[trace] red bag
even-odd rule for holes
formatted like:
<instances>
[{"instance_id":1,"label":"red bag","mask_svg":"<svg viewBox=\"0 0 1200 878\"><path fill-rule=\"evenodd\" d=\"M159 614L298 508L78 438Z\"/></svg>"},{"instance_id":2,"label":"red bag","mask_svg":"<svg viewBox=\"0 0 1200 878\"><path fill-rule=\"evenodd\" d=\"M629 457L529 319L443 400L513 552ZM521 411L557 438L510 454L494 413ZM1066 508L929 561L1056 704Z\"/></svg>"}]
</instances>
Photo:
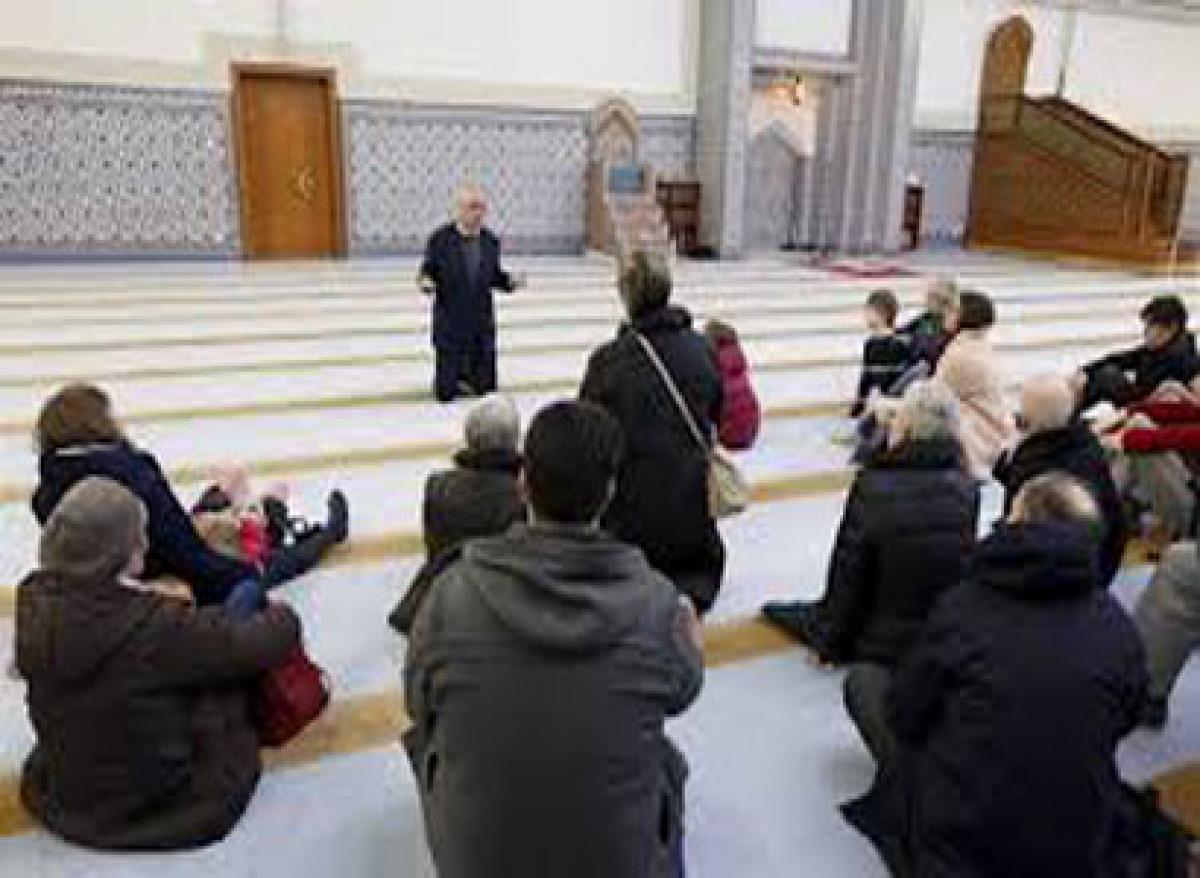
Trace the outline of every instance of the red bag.
<instances>
[{"instance_id":1,"label":"red bag","mask_svg":"<svg viewBox=\"0 0 1200 878\"><path fill-rule=\"evenodd\" d=\"M308 657L302 645L297 645L281 663L267 671L259 681L252 703L252 714L261 746L277 748L291 741L323 712L331 699L325 672Z\"/></svg>"}]
</instances>

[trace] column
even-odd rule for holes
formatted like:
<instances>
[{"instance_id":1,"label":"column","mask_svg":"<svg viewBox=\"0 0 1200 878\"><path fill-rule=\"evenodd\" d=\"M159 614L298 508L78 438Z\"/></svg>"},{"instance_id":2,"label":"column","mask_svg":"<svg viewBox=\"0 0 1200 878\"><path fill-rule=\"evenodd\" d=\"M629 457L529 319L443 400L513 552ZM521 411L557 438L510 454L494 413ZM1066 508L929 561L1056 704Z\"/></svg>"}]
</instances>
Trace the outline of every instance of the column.
<instances>
[{"instance_id":1,"label":"column","mask_svg":"<svg viewBox=\"0 0 1200 878\"><path fill-rule=\"evenodd\" d=\"M755 26L755 0L702 0L701 6L697 120L697 172L702 185L702 239L716 248L722 257L736 257L742 255L744 244L745 163L747 150Z\"/></svg>"}]
</instances>

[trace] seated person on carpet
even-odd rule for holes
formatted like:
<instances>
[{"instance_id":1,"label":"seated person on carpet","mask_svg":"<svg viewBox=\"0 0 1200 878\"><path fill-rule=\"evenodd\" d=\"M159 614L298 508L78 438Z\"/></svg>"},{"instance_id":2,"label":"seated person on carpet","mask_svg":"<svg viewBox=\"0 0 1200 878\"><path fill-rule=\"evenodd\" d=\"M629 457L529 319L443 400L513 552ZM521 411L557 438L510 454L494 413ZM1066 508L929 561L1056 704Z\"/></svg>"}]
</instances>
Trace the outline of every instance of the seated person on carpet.
<instances>
[{"instance_id":1,"label":"seated person on carpet","mask_svg":"<svg viewBox=\"0 0 1200 878\"><path fill-rule=\"evenodd\" d=\"M192 508L192 517L198 532L208 545L228 556L251 562L261 571L264 586L269 588L297 578L315 567L331 548L347 540L349 532L349 513L347 500L340 490L331 491L327 499L328 517L325 525L311 523L290 515L287 503L289 491L287 485L275 484L256 497L251 489L248 471L243 466L219 468L214 483L207 488Z\"/></svg>"},{"instance_id":2,"label":"seated person on carpet","mask_svg":"<svg viewBox=\"0 0 1200 878\"><path fill-rule=\"evenodd\" d=\"M741 346L736 330L728 324L718 320L708 320L704 327L704 335L715 357L723 385L724 395L717 439L723 447L733 451L749 450L754 444L761 426L761 407L752 385L749 363Z\"/></svg>"},{"instance_id":3,"label":"seated person on carpet","mask_svg":"<svg viewBox=\"0 0 1200 878\"><path fill-rule=\"evenodd\" d=\"M954 336L950 327L956 324L959 301L958 287L954 278L937 278L930 283L926 291L926 310L900 328L899 335L909 340L911 365L926 364L925 376L933 375L943 352Z\"/></svg>"},{"instance_id":4,"label":"seated person on carpet","mask_svg":"<svg viewBox=\"0 0 1200 878\"><path fill-rule=\"evenodd\" d=\"M409 634L414 617L434 578L461 557L461 547L469 539L502 534L512 525L526 520L526 512L518 481L521 469L519 414L510 398L494 393L476 403L469 412L465 424L465 447L454 456L455 468L434 473L426 481L422 512L426 559L401 601L389 617L390 625L401 634Z\"/></svg>"},{"instance_id":5,"label":"seated person on carpet","mask_svg":"<svg viewBox=\"0 0 1200 878\"><path fill-rule=\"evenodd\" d=\"M1156 297L1144 306L1140 313L1144 343L1139 347L1113 354L1087 365L1072 378L1072 385L1077 397L1078 410L1084 411L1100 402L1108 402L1120 409L1147 398L1162 384L1172 381L1188 384L1200 371L1200 363L1193 335L1187 331L1188 313L1183 301L1175 295Z\"/></svg>"},{"instance_id":6,"label":"seated person on carpet","mask_svg":"<svg viewBox=\"0 0 1200 878\"><path fill-rule=\"evenodd\" d=\"M1130 406L1115 422L1102 426L1101 442L1117 456L1114 466L1124 484L1127 497L1140 508L1148 507L1155 523L1145 531L1155 551L1181 538L1194 536L1196 521L1196 475L1200 468L1200 403L1188 387L1168 381L1144 401Z\"/></svg>"},{"instance_id":7,"label":"seated person on carpet","mask_svg":"<svg viewBox=\"0 0 1200 878\"><path fill-rule=\"evenodd\" d=\"M1060 376L1047 374L1030 378L1022 385L1017 425L1021 435L1015 448L1004 454L993 473L1005 490L1003 514L1006 518L1011 512L1015 498L1024 484L1034 477L1056 471L1074 476L1089 490L1102 515L1104 531L1099 547L1100 578L1105 587L1113 581L1122 561L1129 532L1122 503L1104 450L1088 425L1075 416L1075 401L1068 380Z\"/></svg>"},{"instance_id":8,"label":"seated person on carpet","mask_svg":"<svg viewBox=\"0 0 1200 878\"><path fill-rule=\"evenodd\" d=\"M532 421L525 444L524 482L531 523L514 525L505 535L469 541L459 559L438 577L415 617L404 674L406 703L414 724L404 738L421 799L427 837L438 873L446 878L616 878L682 875L682 809L686 762L664 733L664 719L683 712L699 693L703 675L699 627L691 603L634 548L600 529L600 516L615 491L622 440L616 420L591 403L560 402L543 409Z\"/></svg>"},{"instance_id":9,"label":"seated person on carpet","mask_svg":"<svg viewBox=\"0 0 1200 878\"><path fill-rule=\"evenodd\" d=\"M192 517L179 502L155 457L131 443L113 414L108 396L94 385L72 384L58 391L43 405L35 429L35 445L39 454L39 481L31 501L37 521L44 523L68 489L91 474L110 478L128 488L146 507L149 518L149 545L143 579L151 580L169 576L187 584L199 605L222 604L235 586L248 580L262 581L269 586L283 580L266 581L259 567L211 548L198 532ZM344 540L347 526L345 499L336 491L329 499L330 514L328 526L309 549ZM271 576L287 575L305 549L288 558L286 548Z\"/></svg>"},{"instance_id":10,"label":"seated person on carpet","mask_svg":"<svg viewBox=\"0 0 1200 878\"><path fill-rule=\"evenodd\" d=\"M870 400L874 395L887 395L908 370L912 360L912 352L908 339L896 333L895 323L899 310L898 300L890 290L876 290L869 295L863 309L863 318L869 334L863 345L862 362L855 399L850 411L851 418L860 418L865 414Z\"/></svg>"},{"instance_id":11,"label":"seated person on carpet","mask_svg":"<svg viewBox=\"0 0 1200 878\"><path fill-rule=\"evenodd\" d=\"M1137 602L1134 618L1146 651L1149 676L1149 694L1142 720L1144 725L1154 728L1164 728L1168 718L1168 701L1175 682L1193 651L1200 643L1200 547L1194 538L1177 543L1166 550L1149 583Z\"/></svg>"},{"instance_id":12,"label":"seated person on carpet","mask_svg":"<svg viewBox=\"0 0 1200 878\"><path fill-rule=\"evenodd\" d=\"M1016 438L1015 424L1005 396L1006 380L999 358L994 351L988 338L997 318L991 298L981 292L966 290L960 293L958 310L952 317L951 331L956 333L937 364L936 378L948 386L958 399L961 411L961 438L970 471L980 481L989 479L1002 453Z\"/></svg>"},{"instance_id":13,"label":"seated person on carpet","mask_svg":"<svg viewBox=\"0 0 1200 878\"><path fill-rule=\"evenodd\" d=\"M591 353L580 390L580 398L602 405L621 424L626 444L616 494L605 515L604 526L618 538L642 549L651 565L674 582L681 593L688 595L701 613L709 611L718 596L726 564L726 548L709 506L709 462L714 433L723 411L723 385L715 359L704 337L693 329L690 312L670 303L672 280L667 262L660 256L637 251L621 263L618 289L627 317L614 338Z\"/></svg>"},{"instance_id":14,"label":"seated person on carpet","mask_svg":"<svg viewBox=\"0 0 1200 878\"><path fill-rule=\"evenodd\" d=\"M1011 514L977 549L965 582L942 597L918 641L897 668L892 682L876 688L877 701L856 717L880 766L871 793L842 807L846 818L872 841L896 876L1128 876L1153 874L1129 869L1118 813L1124 796L1116 762L1117 744L1137 725L1146 689L1145 661L1138 634L1126 613L1099 581L1095 533L1099 514L1088 490L1069 476L1051 473L1027 481L1015 500Z\"/></svg>"},{"instance_id":15,"label":"seated person on carpet","mask_svg":"<svg viewBox=\"0 0 1200 878\"><path fill-rule=\"evenodd\" d=\"M109 478L85 476L64 493L47 519L40 539L38 566L17 589L15 648L18 671L28 684L28 708L36 743L24 766L21 784L22 803L45 828L68 840L93 848L124 850L168 850L194 848L223 838L237 823L254 793L261 770L258 732L251 719L250 697L261 674L282 661L300 642L300 622L288 607L278 604L240 618L220 607L199 608L159 593L140 582L149 544L147 508L128 490Z\"/></svg>"},{"instance_id":16,"label":"seated person on carpet","mask_svg":"<svg viewBox=\"0 0 1200 878\"><path fill-rule=\"evenodd\" d=\"M828 569L825 593L817 602L766 603L762 611L765 618L799 638L826 663L867 662L890 666L902 655L923 624L936 597L959 582L975 541L979 503L979 487L966 471L957 435L958 409L952 394L936 382L923 381L910 386L889 426L888 449L856 474L848 496Z\"/></svg>"}]
</instances>

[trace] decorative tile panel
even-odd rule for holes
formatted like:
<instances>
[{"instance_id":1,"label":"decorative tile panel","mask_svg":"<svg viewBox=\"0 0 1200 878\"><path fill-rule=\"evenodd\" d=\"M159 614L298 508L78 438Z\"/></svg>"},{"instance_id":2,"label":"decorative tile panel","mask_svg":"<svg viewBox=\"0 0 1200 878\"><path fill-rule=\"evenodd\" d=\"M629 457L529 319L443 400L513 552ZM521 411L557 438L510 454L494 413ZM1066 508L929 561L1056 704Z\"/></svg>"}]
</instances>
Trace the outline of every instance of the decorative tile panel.
<instances>
[{"instance_id":1,"label":"decorative tile panel","mask_svg":"<svg viewBox=\"0 0 1200 878\"><path fill-rule=\"evenodd\" d=\"M219 93L0 81L0 254L69 255L233 255L240 247L227 96Z\"/></svg>"},{"instance_id":2,"label":"decorative tile panel","mask_svg":"<svg viewBox=\"0 0 1200 878\"><path fill-rule=\"evenodd\" d=\"M7 81L0 81L0 256L235 256L241 252L237 187L228 94L218 92ZM432 229L449 218L454 190L465 179L477 179L492 196L491 222L512 252L571 253L583 250L587 126L586 113L420 106L388 101L350 101L343 103L344 149L351 249L355 254L419 252ZM691 176L695 165L695 120L688 116L643 116L643 156L667 176Z\"/></svg>"},{"instance_id":3,"label":"decorative tile panel","mask_svg":"<svg viewBox=\"0 0 1200 878\"><path fill-rule=\"evenodd\" d=\"M481 184L489 195L491 213L488 222L502 237L508 252L567 253L583 251L585 236L585 192L588 146L585 114L572 112L494 111L477 109L415 108L388 102L347 102L342 110L346 132L352 253L418 252L433 229L450 218L455 189L468 178ZM688 171L694 149L691 118L643 118L642 158L671 173Z\"/></svg>"},{"instance_id":4,"label":"decorative tile panel","mask_svg":"<svg viewBox=\"0 0 1200 878\"><path fill-rule=\"evenodd\" d=\"M641 130L640 157L642 161L651 164L655 169L659 178L668 179L695 179L696 134L694 117L643 117L640 124Z\"/></svg>"}]
</instances>

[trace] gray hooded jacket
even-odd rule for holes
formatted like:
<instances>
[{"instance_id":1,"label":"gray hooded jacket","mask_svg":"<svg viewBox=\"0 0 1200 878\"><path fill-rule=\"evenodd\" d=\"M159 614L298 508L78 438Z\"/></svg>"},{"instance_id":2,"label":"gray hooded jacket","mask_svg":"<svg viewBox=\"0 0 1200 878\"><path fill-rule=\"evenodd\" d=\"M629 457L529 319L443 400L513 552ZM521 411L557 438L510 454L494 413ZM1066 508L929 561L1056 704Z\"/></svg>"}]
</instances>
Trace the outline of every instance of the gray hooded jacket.
<instances>
[{"instance_id":1,"label":"gray hooded jacket","mask_svg":"<svg viewBox=\"0 0 1200 878\"><path fill-rule=\"evenodd\" d=\"M429 840L441 878L590 878L637 878L667 874L668 850L679 839L684 761L664 734L664 718L682 712L699 693L703 658L684 632L686 617L672 583L650 568L640 551L604 534L517 524L503 536L468 542L462 559L437 578L415 621L405 672L406 697L414 725L404 739L420 789Z\"/></svg>"}]
</instances>

